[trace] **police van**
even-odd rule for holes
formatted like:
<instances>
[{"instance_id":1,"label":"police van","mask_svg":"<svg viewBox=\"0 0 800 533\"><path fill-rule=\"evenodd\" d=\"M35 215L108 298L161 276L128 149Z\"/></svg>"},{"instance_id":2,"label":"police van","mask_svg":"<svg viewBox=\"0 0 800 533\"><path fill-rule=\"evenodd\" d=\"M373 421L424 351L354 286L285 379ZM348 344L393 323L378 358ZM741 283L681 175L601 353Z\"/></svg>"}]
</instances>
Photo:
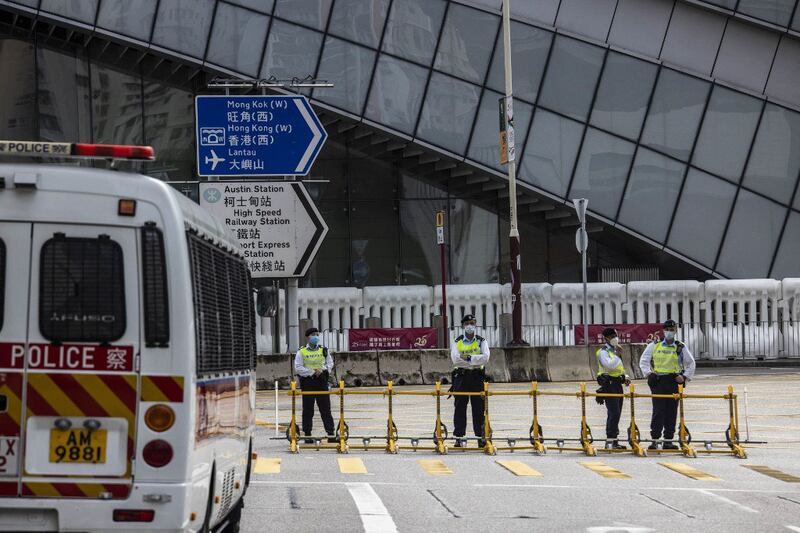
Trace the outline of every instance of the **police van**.
<instances>
[{"instance_id":1,"label":"police van","mask_svg":"<svg viewBox=\"0 0 800 533\"><path fill-rule=\"evenodd\" d=\"M133 173L68 165L0 164L0 531L48 530L103 531L131 530L164 531L237 531L251 470L255 403L255 318L250 276L239 244L221 222L161 181ZM0 156L9 155L144 160L155 158L151 147L0 141Z\"/></svg>"}]
</instances>

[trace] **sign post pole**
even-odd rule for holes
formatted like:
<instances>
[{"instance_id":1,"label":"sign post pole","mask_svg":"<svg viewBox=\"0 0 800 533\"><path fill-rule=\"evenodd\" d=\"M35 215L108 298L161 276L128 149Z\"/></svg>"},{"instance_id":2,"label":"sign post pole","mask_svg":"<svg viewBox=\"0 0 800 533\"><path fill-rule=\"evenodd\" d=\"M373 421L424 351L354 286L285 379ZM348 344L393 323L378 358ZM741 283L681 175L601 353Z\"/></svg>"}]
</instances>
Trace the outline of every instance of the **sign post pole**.
<instances>
[{"instance_id":1,"label":"sign post pole","mask_svg":"<svg viewBox=\"0 0 800 533\"><path fill-rule=\"evenodd\" d=\"M446 263L445 258L446 252L445 248L444 227L445 211L438 211L436 214L436 221L437 243L440 248L441 285L442 289L442 306L443 328L443 335L442 344L444 348L449 348L449 326L447 310L446 289Z\"/></svg>"},{"instance_id":2,"label":"sign post pole","mask_svg":"<svg viewBox=\"0 0 800 533\"><path fill-rule=\"evenodd\" d=\"M502 26L503 32L505 87L505 97L501 105L501 119L504 123L501 127L501 147L506 149L501 154L501 161L507 160L509 184L509 206L510 228L509 237L510 267L512 290L512 340L508 345L515 346L525 346L529 344L522 339L521 271L521 257L519 233L517 219L515 140L513 125L512 73L509 0L503 0Z\"/></svg>"},{"instance_id":3,"label":"sign post pole","mask_svg":"<svg viewBox=\"0 0 800 533\"><path fill-rule=\"evenodd\" d=\"M588 199L580 198L582 199L574 199L573 203L580 223L580 227L576 234L576 247L581 254L582 268L583 298L583 311L582 315L584 335L584 345L588 348L589 344L588 325L589 316L588 309L587 278L587 259L588 237L586 230L586 212L588 205Z\"/></svg>"}]
</instances>

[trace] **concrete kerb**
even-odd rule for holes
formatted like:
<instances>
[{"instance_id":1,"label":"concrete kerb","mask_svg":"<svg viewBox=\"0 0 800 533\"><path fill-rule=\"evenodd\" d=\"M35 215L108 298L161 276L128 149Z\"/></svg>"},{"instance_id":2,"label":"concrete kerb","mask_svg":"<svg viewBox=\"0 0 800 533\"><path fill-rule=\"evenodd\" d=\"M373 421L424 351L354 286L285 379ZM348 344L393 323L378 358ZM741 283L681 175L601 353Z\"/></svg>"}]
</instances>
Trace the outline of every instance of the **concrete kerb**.
<instances>
[{"instance_id":1,"label":"concrete kerb","mask_svg":"<svg viewBox=\"0 0 800 533\"><path fill-rule=\"evenodd\" d=\"M546 348L542 347L525 347L523 348L506 348L502 349L505 355L506 374L509 382L551 381L547 366Z\"/></svg>"},{"instance_id":2,"label":"concrete kerb","mask_svg":"<svg viewBox=\"0 0 800 533\"><path fill-rule=\"evenodd\" d=\"M422 374L422 384L431 385L438 381L444 384L450 384L451 376L451 372L453 367L448 350L425 350L419 352L421 372Z\"/></svg>"},{"instance_id":3,"label":"concrete kerb","mask_svg":"<svg viewBox=\"0 0 800 533\"><path fill-rule=\"evenodd\" d=\"M382 383L386 383L391 380L396 385L418 385L423 384L422 357L423 352L419 350L413 351L383 351L377 352L379 374L379 378Z\"/></svg>"},{"instance_id":4,"label":"concrete kerb","mask_svg":"<svg viewBox=\"0 0 800 533\"><path fill-rule=\"evenodd\" d=\"M510 381L508 369L506 362L505 350L501 348L491 348L489 361L486 367L486 372L491 382L506 383Z\"/></svg>"},{"instance_id":5,"label":"concrete kerb","mask_svg":"<svg viewBox=\"0 0 800 533\"><path fill-rule=\"evenodd\" d=\"M256 360L256 375L257 389L270 389L274 388L274 382L277 380L281 389L289 388L293 375L293 354L275 354L277 355L258 356Z\"/></svg>"},{"instance_id":6,"label":"concrete kerb","mask_svg":"<svg viewBox=\"0 0 800 533\"><path fill-rule=\"evenodd\" d=\"M566 346L562 347L547 347L547 365L550 381L590 381L594 380L594 373L592 369L596 365L594 353L595 348L590 347L589 351L583 346Z\"/></svg>"}]
</instances>

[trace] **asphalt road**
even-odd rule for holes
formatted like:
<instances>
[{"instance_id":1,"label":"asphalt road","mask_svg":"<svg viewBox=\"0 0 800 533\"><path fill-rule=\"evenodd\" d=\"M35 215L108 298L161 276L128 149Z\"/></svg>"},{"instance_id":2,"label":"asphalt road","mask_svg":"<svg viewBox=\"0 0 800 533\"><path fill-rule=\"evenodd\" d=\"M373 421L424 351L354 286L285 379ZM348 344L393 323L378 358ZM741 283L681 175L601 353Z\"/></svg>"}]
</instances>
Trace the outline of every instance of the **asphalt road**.
<instances>
[{"instance_id":1,"label":"asphalt road","mask_svg":"<svg viewBox=\"0 0 800 533\"><path fill-rule=\"evenodd\" d=\"M259 393L258 466L246 498L242 530L407 532L416 531L585 531L592 532L709 531L800 531L800 395L800 373L795 369L708 369L689 385L688 394L723 394L731 383L740 397L740 438L768 443L747 445L748 459L737 459L728 455L703 455L693 459L671 454L641 458L628 454L604 454L592 458L574 450L560 453L550 441L548 454L539 456L523 450L488 456L477 452L440 455L432 452L404 450L394 456L378 450L358 450L362 435L372 435L371 444L386 444L376 437L386 428L386 398L382 396L346 396L346 413L351 435L349 454L307 448L296 454L288 453L287 441L274 439L275 400L272 392ZM529 396L492 396L490 410L495 444L507 445L509 437L523 444L533 411ZM705 449L704 441L723 439L728 420L727 405L722 399L686 400L687 423L698 451ZM545 436L577 438L581 403L575 395L543 397L539 409ZM394 411L400 436L426 436L432 433L435 410L431 396L395 397ZM586 404L588 419L598 446L603 435L604 408L592 402ZM646 435L650 412L647 398L636 401L636 421ZM290 415L290 401L282 391L278 404L282 432ZM544 391L577 392L577 383L540 384ZM697 479L668 468L664 463L690 466ZM452 427L452 400L443 402L444 423ZM525 390L526 384L492 386L492 390ZM628 401L622 427L630 422ZM771 468L766 473L746 467L759 466ZM401 390L431 390L425 387L409 387ZM645 383L637 383L639 392L646 392ZM714 444L713 450L725 450L724 445ZM333 398L334 410L338 413L338 399Z\"/></svg>"}]
</instances>

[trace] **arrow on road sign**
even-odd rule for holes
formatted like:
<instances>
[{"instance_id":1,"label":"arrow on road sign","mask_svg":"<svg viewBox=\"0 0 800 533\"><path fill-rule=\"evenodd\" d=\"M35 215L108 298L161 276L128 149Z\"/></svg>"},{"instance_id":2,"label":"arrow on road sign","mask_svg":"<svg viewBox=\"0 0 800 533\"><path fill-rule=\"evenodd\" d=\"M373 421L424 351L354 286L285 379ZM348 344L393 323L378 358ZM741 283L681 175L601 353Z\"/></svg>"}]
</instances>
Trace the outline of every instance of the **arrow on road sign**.
<instances>
[{"instance_id":1,"label":"arrow on road sign","mask_svg":"<svg viewBox=\"0 0 800 533\"><path fill-rule=\"evenodd\" d=\"M196 97L197 172L201 176L255 177L266 176L306 175L309 171L327 138L327 134L306 98L300 95L284 96L255 95L251 96L234 96L207 95Z\"/></svg>"}]
</instances>

